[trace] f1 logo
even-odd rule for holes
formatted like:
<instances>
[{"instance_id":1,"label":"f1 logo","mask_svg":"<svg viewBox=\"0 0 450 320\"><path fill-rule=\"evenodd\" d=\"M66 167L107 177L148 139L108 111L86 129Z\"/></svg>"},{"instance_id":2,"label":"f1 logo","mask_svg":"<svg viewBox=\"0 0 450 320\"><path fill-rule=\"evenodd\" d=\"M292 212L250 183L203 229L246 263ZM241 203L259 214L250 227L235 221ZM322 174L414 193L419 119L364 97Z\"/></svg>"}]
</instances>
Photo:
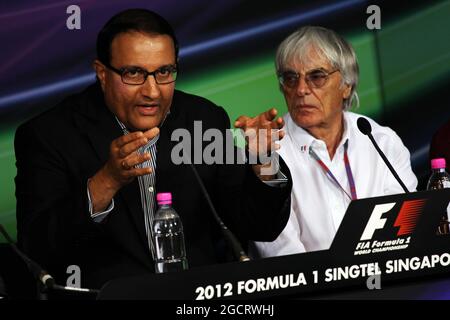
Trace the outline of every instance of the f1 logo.
<instances>
[{"instance_id":1,"label":"f1 logo","mask_svg":"<svg viewBox=\"0 0 450 320\"><path fill-rule=\"evenodd\" d=\"M426 201L425 199L419 199L417 200L410 200L404 202L400 210L394 223L394 227L399 227L397 234L397 236L402 236L413 232ZM394 207L396 203L388 203L376 205L372 213L360 239L362 241L372 239L374 232L378 229L384 228L387 219L380 216L389 211Z\"/></svg>"}]
</instances>

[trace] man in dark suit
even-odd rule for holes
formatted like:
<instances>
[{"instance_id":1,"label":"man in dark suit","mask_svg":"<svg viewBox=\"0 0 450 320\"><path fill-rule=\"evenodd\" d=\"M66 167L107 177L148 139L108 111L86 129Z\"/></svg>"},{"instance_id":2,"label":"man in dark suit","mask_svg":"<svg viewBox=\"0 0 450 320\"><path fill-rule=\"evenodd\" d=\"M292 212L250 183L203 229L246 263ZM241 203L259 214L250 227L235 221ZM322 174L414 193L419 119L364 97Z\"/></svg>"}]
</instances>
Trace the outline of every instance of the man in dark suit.
<instances>
[{"instance_id":1,"label":"man in dark suit","mask_svg":"<svg viewBox=\"0 0 450 320\"><path fill-rule=\"evenodd\" d=\"M194 121L201 121L203 131L215 128L225 135L229 125L229 119L224 109L205 99L175 90L178 49L177 40L170 25L160 16L147 10L134 9L125 11L113 17L100 32L97 41L97 59L94 64L98 82L79 94L69 97L54 108L20 126L16 133L15 143L17 172L16 182L18 241L25 251L51 272L56 273L58 281L65 282L67 266L72 264L80 266L82 285L97 288L112 278L154 272L154 253L151 224L156 207L154 199L157 192L172 192L175 207L183 222L188 263L191 268L221 261L217 248L220 241L220 232L191 169L187 164L175 165L172 152L176 143L171 135L178 129L183 129L194 135ZM242 240L272 241L281 232L289 217L291 185L289 171L281 159L280 169L289 176L282 186L270 186L262 182L261 164L199 164L195 165L222 219ZM275 119L276 111L270 110L254 118L240 117L235 125L247 131L251 129L280 129L283 125L283 119ZM283 131L278 131L277 138L283 138ZM267 134L265 144L272 146Z\"/></svg>"}]
</instances>

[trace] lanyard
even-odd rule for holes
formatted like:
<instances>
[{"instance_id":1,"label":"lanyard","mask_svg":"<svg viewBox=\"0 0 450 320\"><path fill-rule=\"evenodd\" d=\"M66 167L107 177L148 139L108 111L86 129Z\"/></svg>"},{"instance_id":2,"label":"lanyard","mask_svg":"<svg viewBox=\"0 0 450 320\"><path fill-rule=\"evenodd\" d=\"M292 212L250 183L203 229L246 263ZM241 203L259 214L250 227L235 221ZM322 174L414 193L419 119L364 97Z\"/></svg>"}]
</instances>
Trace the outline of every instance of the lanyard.
<instances>
[{"instance_id":1,"label":"lanyard","mask_svg":"<svg viewBox=\"0 0 450 320\"><path fill-rule=\"evenodd\" d=\"M326 165L318 156L315 152L311 146L309 149L309 153L317 162L324 171L333 181L336 185L338 187L352 200L356 200L357 198L356 188L347 153L348 147L348 139L344 145L344 162L346 170L347 177L350 185L351 197L348 193L341 185L335 177L331 171Z\"/></svg>"}]
</instances>

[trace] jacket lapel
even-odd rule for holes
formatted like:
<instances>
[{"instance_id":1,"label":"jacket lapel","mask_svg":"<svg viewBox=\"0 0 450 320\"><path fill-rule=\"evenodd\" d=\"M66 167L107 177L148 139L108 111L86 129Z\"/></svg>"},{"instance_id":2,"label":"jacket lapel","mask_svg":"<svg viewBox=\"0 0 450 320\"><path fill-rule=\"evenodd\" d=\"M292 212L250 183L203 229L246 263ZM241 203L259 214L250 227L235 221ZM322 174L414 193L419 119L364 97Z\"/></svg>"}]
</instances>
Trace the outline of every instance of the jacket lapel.
<instances>
[{"instance_id":1,"label":"jacket lapel","mask_svg":"<svg viewBox=\"0 0 450 320\"><path fill-rule=\"evenodd\" d=\"M121 136L123 133L113 114L112 114L104 103L103 94L99 85L90 86L85 101L81 101L80 115L75 119L80 129L85 132L102 165L108 161L110 145L113 140ZM127 213L131 215L142 243L148 250L147 238L145 230L144 217L142 209L138 181L136 178L133 182L123 187L115 197L123 200L128 208Z\"/></svg>"}]
</instances>

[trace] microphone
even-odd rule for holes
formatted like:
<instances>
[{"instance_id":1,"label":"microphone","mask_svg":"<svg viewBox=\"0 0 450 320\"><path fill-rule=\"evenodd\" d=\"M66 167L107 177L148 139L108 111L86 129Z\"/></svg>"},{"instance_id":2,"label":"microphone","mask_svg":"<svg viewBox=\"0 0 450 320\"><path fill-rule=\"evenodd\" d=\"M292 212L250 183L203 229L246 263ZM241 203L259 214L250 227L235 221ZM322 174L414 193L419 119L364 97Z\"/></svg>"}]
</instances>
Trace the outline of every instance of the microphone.
<instances>
[{"instance_id":1,"label":"microphone","mask_svg":"<svg viewBox=\"0 0 450 320\"><path fill-rule=\"evenodd\" d=\"M215 219L219 225L222 232L229 245L233 251L234 254L237 259L242 262L244 261L248 261L251 259L247 255L243 249L241 245L235 236L227 227L222 220L218 214L202 181L195 167L190 160L190 165L203 193L212 212Z\"/></svg>"},{"instance_id":2,"label":"microphone","mask_svg":"<svg viewBox=\"0 0 450 320\"><path fill-rule=\"evenodd\" d=\"M372 143L383 160L395 178L401 186L405 192L405 193L409 193L409 191L397 173L388 160L385 155L379 147L374 138L372 134L372 130L371 126L369 122L366 118L362 117L359 117L357 121L357 125L359 129L363 134L368 136Z\"/></svg>"},{"instance_id":3,"label":"microphone","mask_svg":"<svg viewBox=\"0 0 450 320\"><path fill-rule=\"evenodd\" d=\"M37 263L32 260L19 249L1 224L0 225L0 232L4 237L7 241L13 250L26 264L29 270L33 275L40 285L42 285L44 289L58 290L65 291L81 292L88 293L99 293L99 290L91 289L79 288L67 286L63 286L56 284L54 278Z\"/></svg>"}]
</instances>

